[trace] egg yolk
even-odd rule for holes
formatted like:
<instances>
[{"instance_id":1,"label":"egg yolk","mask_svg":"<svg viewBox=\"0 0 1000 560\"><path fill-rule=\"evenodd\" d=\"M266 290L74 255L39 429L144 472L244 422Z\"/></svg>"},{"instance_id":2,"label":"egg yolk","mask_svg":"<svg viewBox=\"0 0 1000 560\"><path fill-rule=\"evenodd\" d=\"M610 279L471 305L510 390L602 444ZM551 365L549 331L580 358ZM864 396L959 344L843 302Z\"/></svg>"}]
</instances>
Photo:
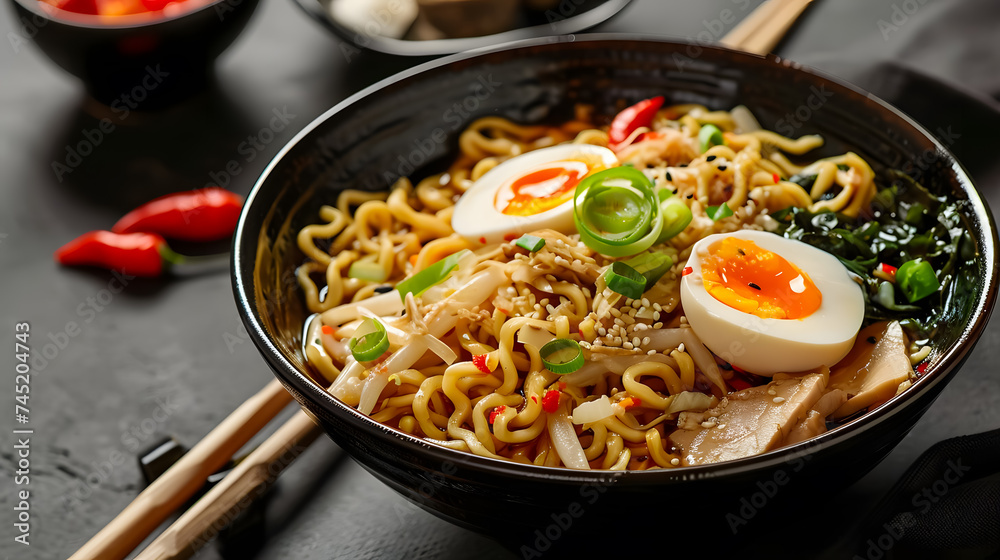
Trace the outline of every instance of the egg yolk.
<instances>
[{"instance_id":1,"label":"egg yolk","mask_svg":"<svg viewBox=\"0 0 1000 560\"><path fill-rule=\"evenodd\" d=\"M495 206L502 214L518 216L531 216L554 208L570 199L577 185L591 170L589 165L582 161L567 160L549 163L506 182L498 189L495 198Z\"/></svg>"},{"instance_id":2,"label":"egg yolk","mask_svg":"<svg viewBox=\"0 0 1000 560\"><path fill-rule=\"evenodd\" d=\"M819 308L822 302L822 294L806 273L779 255L758 246L752 241L732 237L728 237L709 246L709 256L702 261L702 273L704 286L707 292L720 302L734 309L763 318L786 319L799 319L809 316Z\"/></svg>"}]
</instances>

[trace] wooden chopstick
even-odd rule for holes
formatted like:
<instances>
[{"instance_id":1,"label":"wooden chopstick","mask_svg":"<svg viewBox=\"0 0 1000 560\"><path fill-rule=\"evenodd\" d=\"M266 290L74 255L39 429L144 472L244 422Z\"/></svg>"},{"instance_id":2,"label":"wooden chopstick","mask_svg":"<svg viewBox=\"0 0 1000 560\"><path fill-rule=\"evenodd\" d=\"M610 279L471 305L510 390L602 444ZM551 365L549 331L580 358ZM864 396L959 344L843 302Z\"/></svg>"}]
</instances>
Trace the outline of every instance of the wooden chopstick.
<instances>
[{"instance_id":1,"label":"wooden chopstick","mask_svg":"<svg viewBox=\"0 0 1000 560\"><path fill-rule=\"evenodd\" d=\"M203 486L207 477L221 469L230 458L286 406L292 400L290 395L277 380L272 380L265 387L235 410L179 460L145 489L116 517L73 555L69 560L122 560L177 509L181 506Z\"/></svg>"},{"instance_id":2,"label":"wooden chopstick","mask_svg":"<svg viewBox=\"0 0 1000 560\"><path fill-rule=\"evenodd\" d=\"M125 557L173 512L201 488L206 478L218 470L292 399L276 379L237 409L172 467L145 490L110 523L72 556L70 560L119 560ZM275 433L143 551L136 560L187 558L209 539L203 538L216 521L238 509L247 497L258 494L319 435L320 430L306 414L299 411ZM719 41L725 46L758 54L766 54L774 48L812 0L767 0Z\"/></svg>"},{"instance_id":3,"label":"wooden chopstick","mask_svg":"<svg viewBox=\"0 0 1000 560\"><path fill-rule=\"evenodd\" d=\"M781 40L812 0L767 0L756 9L721 39L720 43L728 47L762 55L770 52Z\"/></svg>"},{"instance_id":4,"label":"wooden chopstick","mask_svg":"<svg viewBox=\"0 0 1000 560\"><path fill-rule=\"evenodd\" d=\"M316 438L322 431L307 414L300 410L270 437L248 456L231 472L162 533L143 551L133 560L160 560L189 558L202 546L213 539L218 533L216 522L221 519L232 519L254 499L265 491L277 478L281 471L294 461Z\"/></svg>"}]
</instances>

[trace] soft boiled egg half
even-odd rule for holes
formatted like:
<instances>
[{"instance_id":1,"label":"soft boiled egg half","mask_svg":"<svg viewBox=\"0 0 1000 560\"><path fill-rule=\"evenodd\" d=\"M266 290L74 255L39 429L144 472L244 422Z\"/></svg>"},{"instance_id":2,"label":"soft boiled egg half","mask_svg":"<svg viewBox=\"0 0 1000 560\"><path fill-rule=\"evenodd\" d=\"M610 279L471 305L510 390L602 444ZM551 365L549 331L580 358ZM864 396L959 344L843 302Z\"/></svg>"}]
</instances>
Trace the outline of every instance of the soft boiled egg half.
<instances>
[{"instance_id":1,"label":"soft boiled egg half","mask_svg":"<svg viewBox=\"0 0 1000 560\"><path fill-rule=\"evenodd\" d=\"M573 197L577 184L588 175L619 165L618 159L612 151L603 147L584 144L564 144L527 152L504 161L480 177L458 201L454 210L452 225L455 232L471 241L485 244L514 239L522 234L547 228L566 233L575 233L573 217Z\"/></svg>"},{"instance_id":2,"label":"soft boiled egg half","mask_svg":"<svg viewBox=\"0 0 1000 560\"><path fill-rule=\"evenodd\" d=\"M734 366L754 374L769 376L779 372L795 373L835 364L852 348L864 317L865 306L861 289L837 258L812 246L763 231L744 230L731 233L710 235L694 245L681 280L681 299L686 319L703 343L718 356Z\"/></svg>"}]
</instances>

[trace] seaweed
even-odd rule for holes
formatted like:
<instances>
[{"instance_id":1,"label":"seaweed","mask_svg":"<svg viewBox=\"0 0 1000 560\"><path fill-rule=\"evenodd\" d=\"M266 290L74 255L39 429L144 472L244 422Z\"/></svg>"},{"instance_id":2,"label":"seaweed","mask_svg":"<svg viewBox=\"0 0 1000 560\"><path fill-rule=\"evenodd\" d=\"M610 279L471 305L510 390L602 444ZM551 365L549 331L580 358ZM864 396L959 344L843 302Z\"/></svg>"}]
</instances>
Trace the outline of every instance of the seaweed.
<instances>
[{"instance_id":1,"label":"seaweed","mask_svg":"<svg viewBox=\"0 0 1000 560\"><path fill-rule=\"evenodd\" d=\"M879 185L868 214L855 218L829 211L811 212L806 209L792 207L771 214L779 224L776 233L812 245L837 257L857 278L863 289L866 309L866 324L882 320L899 320L906 330L918 338L928 338L943 323L967 318L972 305L976 278L968 270L974 270L975 245L963 220L963 207L969 202L933 193L902 172L889 170ZM900 291L885 286L886 282L873 274L880 263L897 267L917 257L929 261L934 269L940 285L938 293L914 302L906 301Z\"/></svg>"}]
</instances>

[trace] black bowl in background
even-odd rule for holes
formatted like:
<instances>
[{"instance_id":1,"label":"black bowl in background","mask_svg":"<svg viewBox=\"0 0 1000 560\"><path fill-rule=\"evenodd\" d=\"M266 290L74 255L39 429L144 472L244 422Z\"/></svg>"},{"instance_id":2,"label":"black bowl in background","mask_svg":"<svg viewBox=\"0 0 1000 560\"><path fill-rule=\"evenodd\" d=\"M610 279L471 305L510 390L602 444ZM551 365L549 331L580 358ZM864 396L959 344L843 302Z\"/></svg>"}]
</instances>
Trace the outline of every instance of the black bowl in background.
<instances>
[{"instance_id":1,"label":"black bowl in background","mask_svg":"<svg viewBox=\"0 0 1000 560\"><path fill-rule=\"evenodd\" d=\"M379 26L359 31L349 27L332 16L329 7L331 0L293 0L300 8L323 26L345 41L352 43L355 47L393 55L425 57L451 54L513 41L555 35L576 33L593 27L615 16L628 4L630 0L561 0L555 8L529 16L525 14L520 17L519 27L491 35L427 40L412 40L389 37L379 34Z\"/></svg>"},{"instance_id":2,"label":"black bowl in background","mask_svg":"<svg viewBox=\"0 0 1000 560\"><path fill-rule=\"evenodd\" d=\"M50 59L65 70L83 81L88 93L99 102L118 110L155 109L183 99L203 90L209 82L215 59L233 42L247 24L260 0L216 0L206 5L172 16L152 20L145 14L118 16L110 26L107 19L96 16L41 9L38 0L10 0L15 9L21 33L35 42Z\"/></svg>"},{"instance_id":3,"label":"black bowl in background","mask_svg":"<svg viewBox=\"0 0 1000 560\"><path fill-rule=\"evenodd\" d=\"M767 514L789 511L776 502L815 509L824 496L848 485L873 468L901 440L961 366L984 329L997 295L996 228L986 204L954 157L926 131L877 98L773 56L765 58L723 49L655 39L597 35L528 41L434 61L381 82L347 99L311 123L271 162L249 196L236 234L233 255L235 297L250 336L282 383L336 441L377 478L426 509L457 524L501 538L519 552L557 545L599 546L588 530L608 531L608 524L684 518L679 536L710 539L713 551L732 540L732 522L745 500L779 483L785 490L768 500ZM444 166L455 153L458 132L475 117L497 114L524 123L567 120L575 103L592 103L599 114L613 115L621 104L656 95L666 95L669 103L699 103L722 110L744 103L766 127L791 135L822 133L827 141L819 156L857 151L878 169L904 169L933 190L968 200L964 215L981 259L965 273L975 278L975 288L955 311L963 319L945 325L928 369L910 389L873 411L812 440L755 457L706 466L639 472L587 472L520 465L448 450L381 425L333 398L314 382L300 350L302 321L308 316L293 275L303 258L294 241L300 227L317 221L318 207L331 203L342 189L386 190L399 175L422 175ZM560 538L571 531L581 538ZM674 538L666 550L678 550Z\"/></svg>"}]
</instances>

